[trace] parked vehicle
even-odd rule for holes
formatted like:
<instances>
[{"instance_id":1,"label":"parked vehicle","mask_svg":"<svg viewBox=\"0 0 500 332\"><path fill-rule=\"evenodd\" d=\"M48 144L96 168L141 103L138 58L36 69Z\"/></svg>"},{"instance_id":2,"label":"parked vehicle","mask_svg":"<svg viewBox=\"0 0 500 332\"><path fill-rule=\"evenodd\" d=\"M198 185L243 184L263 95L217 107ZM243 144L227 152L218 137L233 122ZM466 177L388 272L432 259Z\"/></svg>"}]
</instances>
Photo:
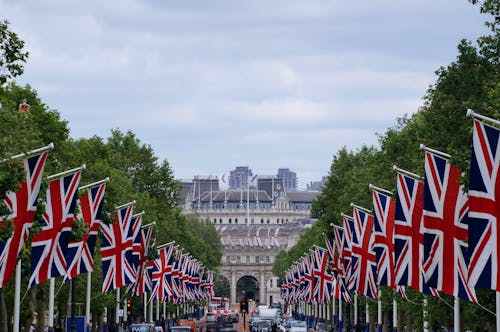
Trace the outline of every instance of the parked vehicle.
<instances>
[{"instance_id":1,"label":"parked vehicle","mask_svg":"<svg viewBox=\"0 0 500 332\"><path fill-rule=\"evenodd\" d=\"M139 324L132 324L128 326L128 332L155 332L155 324L153 323L141 323Z\"/></svg>"},{"instance_id":2,"label":"parked vehicle","mask_svg":"<svg viewBox=\"0 0 500 332\"><path fill-rule=\"evenodd\" d=\"M305 321L293 320L291 321L290 322L290 327L289 331L292 332L307 332L307 324Z\"/></svg>"}]
</instances>

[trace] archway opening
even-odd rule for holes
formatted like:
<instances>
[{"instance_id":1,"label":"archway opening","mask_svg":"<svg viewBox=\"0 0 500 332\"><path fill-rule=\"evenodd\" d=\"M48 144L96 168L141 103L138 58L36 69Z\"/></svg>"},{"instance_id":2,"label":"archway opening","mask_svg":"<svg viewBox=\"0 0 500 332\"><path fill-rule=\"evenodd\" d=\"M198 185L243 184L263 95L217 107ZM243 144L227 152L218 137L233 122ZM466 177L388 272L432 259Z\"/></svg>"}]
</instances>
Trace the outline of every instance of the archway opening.
<instances>
[{"instance_id":1,"label":"archway opening","mask_svg":"<svg viewBox=\"0 0 500 332\"><path fill-rule=\"evenodd\" d=\"M229 298L230 296L230 284L228 279L224 276L220 274L218 276L217 274L214 284L214 290L215 296L220 297L225 297Z\"/></svg>"},{"instance_id":2,"label":"archway opening","mask_svg":"<svg viewBox=\"0 0 500 332\"><path fill-rule=\"evenodd\" d=\"M236 294L238 303L244 295L247 300L251 300L255 302L259 302L259 283L255 277L248 275L242 277L237 281L236 290Z\"/></svg>"}]
</instances>

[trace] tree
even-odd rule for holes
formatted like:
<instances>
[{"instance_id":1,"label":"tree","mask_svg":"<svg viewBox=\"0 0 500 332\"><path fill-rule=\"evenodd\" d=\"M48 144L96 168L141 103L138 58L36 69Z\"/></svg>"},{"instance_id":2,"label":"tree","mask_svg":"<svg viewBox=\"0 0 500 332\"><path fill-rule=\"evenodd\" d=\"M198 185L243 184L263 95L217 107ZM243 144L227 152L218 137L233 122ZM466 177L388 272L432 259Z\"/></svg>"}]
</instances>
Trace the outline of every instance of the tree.
<instances>
[{"instance_id":1,"label":"tree","mask_svg":"<svg viewBox=\"0 0 500 332\"><path fill-rule=\"evenodd\" d=\"M25 42L19 38L16 33L9 29L9 23L6 19L0 22L0 87L10 79L18 76L22 74L24 70L23 64L27 61L29 53L23 51Z\"/></svg>"}]
</instances>

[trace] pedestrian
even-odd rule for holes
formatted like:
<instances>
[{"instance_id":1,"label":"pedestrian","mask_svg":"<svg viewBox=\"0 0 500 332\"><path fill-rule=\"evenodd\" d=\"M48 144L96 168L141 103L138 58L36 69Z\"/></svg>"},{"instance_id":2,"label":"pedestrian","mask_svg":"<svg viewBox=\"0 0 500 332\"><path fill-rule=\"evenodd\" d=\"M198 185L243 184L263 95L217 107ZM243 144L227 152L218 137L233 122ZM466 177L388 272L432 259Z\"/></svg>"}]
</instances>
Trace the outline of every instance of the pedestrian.
<instances>
[{"instance_id":1,"label":"pedestrian","mask_svg":"<svg viewBox=\"0 0 500 332\"><path fill-rule=\"evenodd\" d=\"M272 332L278 332L278 328L276 322L274 322L272 326Z\"/></svg>"}]
</instances>

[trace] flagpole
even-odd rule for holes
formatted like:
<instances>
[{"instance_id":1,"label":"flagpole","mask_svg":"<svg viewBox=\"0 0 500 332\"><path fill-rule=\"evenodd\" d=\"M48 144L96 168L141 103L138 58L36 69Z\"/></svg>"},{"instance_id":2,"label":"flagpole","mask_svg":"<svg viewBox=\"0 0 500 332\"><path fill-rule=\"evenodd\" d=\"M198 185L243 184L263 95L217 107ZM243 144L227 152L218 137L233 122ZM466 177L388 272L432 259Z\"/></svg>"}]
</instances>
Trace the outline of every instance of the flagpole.
<instances>
[{"instance_id":1,"label":"flagpole","mask_svg":"<svg viewBox=\"0 0 500 332\"><path fill-rule=\"evenodd\" d=\"M382 331L382 299L381 301L382 293L380 289L378 291L378 300L377 304L378 306L377 315L378 313L377 320L377 331L380 332Z\"/></svg>"},{"instance_id":2,"label":"flagpole","mask_svg":"<svg viewBox=\"0 0 500 332\"><path fill-rule=\"evenodd\" d=\"M460 300L458 296L454 296L454 331L460 331Z\"/></svg>"},{"instance_id":3,"label":"flagpole","mask_svg":"<svg viewBox=\"0 0 500 332\"><path fill-rule=\"evenodd\" d=\"M13 327L13 331L20 331L19 326L20 328L20 302L21 280L21 259L19 259L16 266L15 275L15 288L14 309L14 315L13 320L14 318Z\"/></svg>"},{"instance_id":4,"label":"flagpole","mask_svg":"<svg viewBox=\"0 0 500 332\"><path fill-rule=\"evenodd\" d=\"M88 329L91 321L90 312L91 292L91 271L88 271L87 276L87 281L86 300L86 323L85 325Z\"/></svg>"},{"instance_id":5,"label":"flagpole","mask_svg":"<svg viewBox=\"0 0 500 332\"><path fill-rule=\"evenodd\" d=\"M104 183L108 183L110 180L109 176L108 178L107 176L105 179L92 183L82 186L77 189L82 190L95 187L99 185Z\"/></svg>"},{"instance_id":6,"label":"flagpole","mask_svg":"<svg viewBox=\"0 0 500 332\"><path fill-rule=\"evenodd\" d=\"M143 321L146 322L147 310L147 292L146 290L143 294Z\"/></svg>"},{"instance_id":7,"label":"flagpole","mask_svg":"<svg viewBox=\"0 0 500 332\"><path fill-rule=\"evenodd\" d=\"M500 332L500 292L497 291L496 294L496 331L499 332Z\"/></svg>"},{"instance_id":8,"label":"flagpole","mask_svg":"<svg viewBox=\"0 0 500 332\"><path fill-rule=\"evenodd\" d=\"M398 310L398 306L396 298L393 298L393 332L397 332L398 330L398 318L397 314Z\"/></svg>"},{"instance_id":9,"label":"flagpole","mask_svg":"<svg viewBox=\"0 0 500 332\"><path fill-rule=\"evenodd\" d=\"M30 151L26 153L23 153L16 155L10 157L2 160L0 160L0 163L3 162L29 156L44 152L48 150L52 150L54 148L54 144L52 143L49 144L49 145Z\"/></svg>"},{"instance_id":10,"label":"flagpole","mask_svg":"<svg viewBox=\"0 0 500 332\"><path fill-rule=\"evenodd\" d=\"M55 278L50 278L49 293L49 312L48 323L49 327L48 330L49 332L53 331L54 327L54 300L55 282Z\"/></svg>"},{"instance_id":11,"label":"flagpole","mask_svg":"<svg viewBox=\"0 0 500 332\"><path fill-rule=\"evenodd\" d=\"M358 325L358 294L357 291L354 297L354 325L356 329Z\"/></svg>"},{"instance_id":12,"label":"flagpole","mask_svg":"<svg viewBox=\"0 0 500 332\"><path fill-rule=\"evenodd\" d=\"M396 166L398 165L393 165L392 169L397 172L404 174L418 180L423 180L423 177L414 173L407 171L398 167Z\"/></svg>"},{"instance_id":13,"label":"flagpole","mask_svg":"<svg viewBox=\"0 0 500 332\"><path fill-rule=\"evenodd\" d=\"M423 332L429 332L429 325L427 319L427 311L428 301L426 297L424 295L423 304Z\"/></svg>"},{"instance_id":14,"label":"flagpole","mask_svg":"<svg viewBox=\"0 0 500 332\"><path fill-rule=\"evenodd\" d=\"M249 186L250 180L248 175L247 178L247 215L246 226L248 227L250 222L249 213Z\"/></svg>"},{"instance_id":15,"label":"flagpole","mask_svg":"<svg viewBox=\"0 0 500 332\"><path fill-rule=\"evenodd\" d=\"M368 298L366 298L365 307L365 315L366 331L370 331L370 322L369 309L369 305Z\"/></svg>"},{"instance_id":16,"label":"flagpole","mask_svg":"<svg viewBox=\"0 0 500 332\"><path fill-rule=\"evenodd\" d=\"M338 326L339 327L338 330L340 332L342 332L343 328L343 312L342 295L342 291L340 288L339 305L339 309Z\"/></svg>"},{"instance_id":17,"label":"flagpole","mask_svg":"<svg viewBox=\"0 0 500 332\"><path fill-rule=\"evenodd\" d=\"M120 288L117 288L116 291L116 300L115 317L115 325L118 330L119 323L119 319L120 301Z\"/></svg>"},{"instance_id":18,"label":"flagpole","mask_svg":"<svg viewBox=\"0 0 500 332\"><path fill-rule=\"evenodd\" d=\"M62 172L48 176L47 179L50 180L57 178L58 178L72 174L73 174L86 169L86 165L84 163L82 166L75 168Z\"/></svg>"},{"instance_id":19,"label":"flagpole","mask_svg":"<svg viewBox=\"0 0 500 332\"><path fill-rule=\"evenodd\" d=\"M452 156L448 154L428 147L423 144L420 144L419 148L424 151L432 153L446 159L450 159L451 157Z\"/></svg>"},{"instance_id":20,"label":"flagpole","mask_svg":"<svg viewBox=\"0 0 500 332\"><path fill-rule=\"evenodd\" d=\"M471 117L482 120L488 121L493 123L497 125L500 125L500 121L485 116L477 113L470 109L468 109L466 113L467 118L468 117ZM498 324L497 325L498 327Z\"/></svg>"}]
</instances>

